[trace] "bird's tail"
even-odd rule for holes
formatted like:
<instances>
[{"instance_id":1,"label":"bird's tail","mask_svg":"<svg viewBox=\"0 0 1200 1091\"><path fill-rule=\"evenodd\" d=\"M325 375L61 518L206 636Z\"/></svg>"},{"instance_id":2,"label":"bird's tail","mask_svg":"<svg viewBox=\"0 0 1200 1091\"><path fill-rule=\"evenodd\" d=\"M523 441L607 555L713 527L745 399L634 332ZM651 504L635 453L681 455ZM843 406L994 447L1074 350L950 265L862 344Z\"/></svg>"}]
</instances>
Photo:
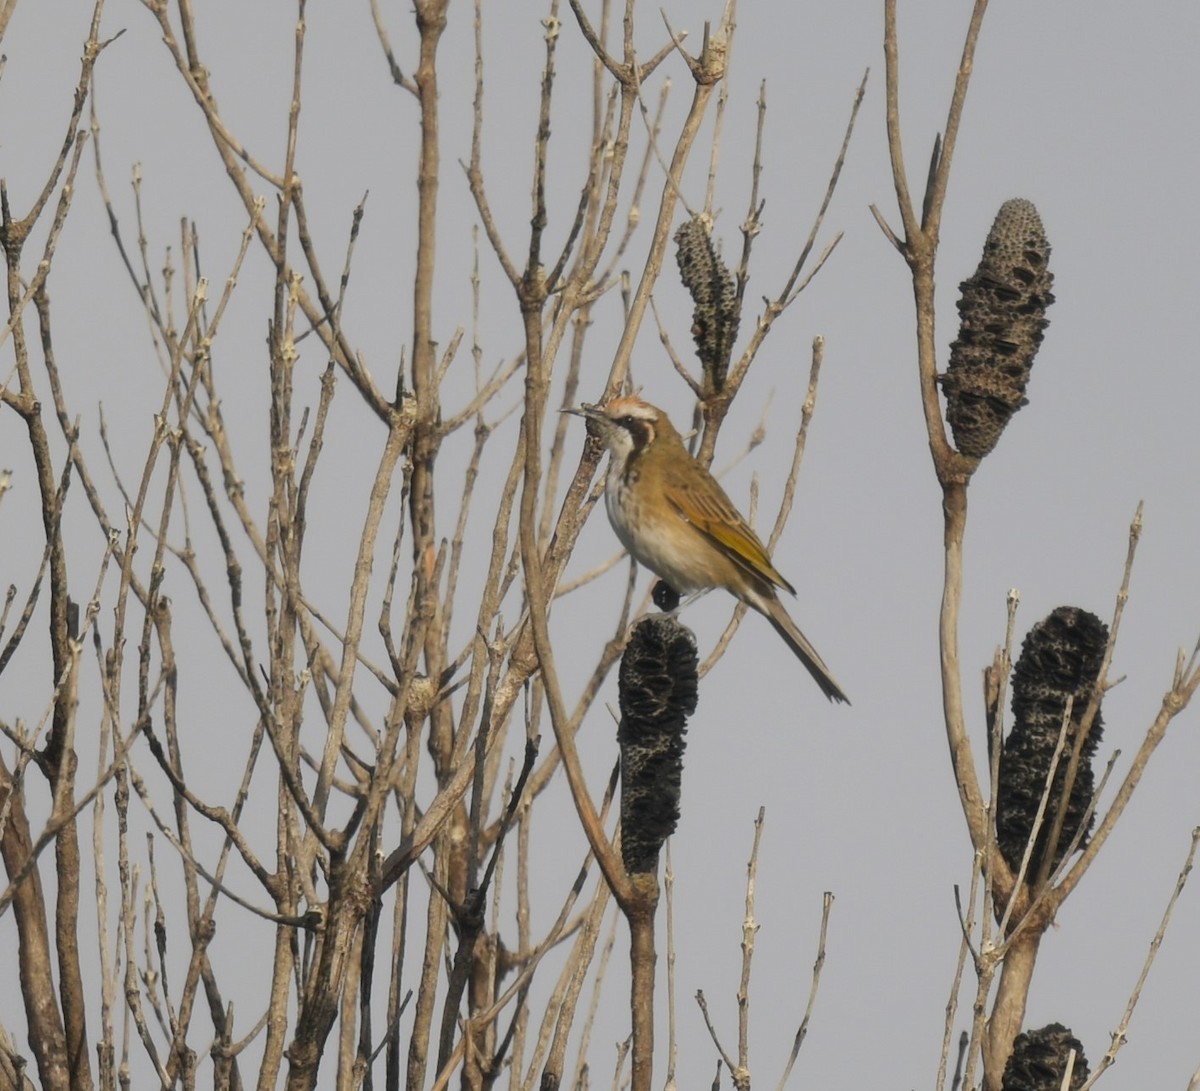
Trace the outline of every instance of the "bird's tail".
<instances>
[{"instance_id":1,"label":"bird's tail","mask_svg":"<svg viewBox=\"0 0 1200 1091\"><path fill-rule=\"evenodd\" d=\"M813 646L799 629L776 596L772 596L765 601L760 609L787 644L808 670L829 701L850 704L849 700Z\"/></svg>"}]
</instances>

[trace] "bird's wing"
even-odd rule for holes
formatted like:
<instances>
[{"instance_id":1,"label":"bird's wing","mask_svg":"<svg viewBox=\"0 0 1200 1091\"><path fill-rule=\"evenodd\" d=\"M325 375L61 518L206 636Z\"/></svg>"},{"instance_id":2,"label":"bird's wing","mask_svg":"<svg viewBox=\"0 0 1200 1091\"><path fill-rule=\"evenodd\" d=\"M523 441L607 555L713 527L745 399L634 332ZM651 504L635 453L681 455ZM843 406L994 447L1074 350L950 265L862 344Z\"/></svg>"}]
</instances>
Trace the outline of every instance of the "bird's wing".
<instances>
[{"instance_id":1,"label":"bird's wing","mask_svg":"<svg viewBox=\"0 0 1200 1091\"><path fill-rule=\"evenodd\" d=\"M763 544L724 492L713 479L711 489L699 489L687 483L673 484L664 489L667 501L684 520L694 527L736 564L752 576L795 594L794 588L775 568Z\"/></svg>"}]
</instances>

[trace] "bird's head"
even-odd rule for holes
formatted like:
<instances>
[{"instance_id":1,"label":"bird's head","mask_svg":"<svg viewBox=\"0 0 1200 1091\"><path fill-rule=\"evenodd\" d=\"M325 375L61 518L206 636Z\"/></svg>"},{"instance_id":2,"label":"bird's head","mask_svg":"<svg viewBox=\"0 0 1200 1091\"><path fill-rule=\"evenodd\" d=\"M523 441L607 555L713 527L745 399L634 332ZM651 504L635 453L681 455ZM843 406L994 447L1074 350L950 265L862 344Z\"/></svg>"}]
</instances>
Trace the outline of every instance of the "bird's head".
<instances>
[{"instance_id":1,"label":"bird's head","mask_svg":"<svg viewBox=\"0 0 1200 1091\"><path fill-rule=\"evenodd\" d=\"M584 417L588 424L588 432L603 442L616 461L623 462L633 455L642 452L662 437L677 434L664 412L635 396L616 397L603 406L586 403L565 411Z\"/></svg>"}]
</instances>

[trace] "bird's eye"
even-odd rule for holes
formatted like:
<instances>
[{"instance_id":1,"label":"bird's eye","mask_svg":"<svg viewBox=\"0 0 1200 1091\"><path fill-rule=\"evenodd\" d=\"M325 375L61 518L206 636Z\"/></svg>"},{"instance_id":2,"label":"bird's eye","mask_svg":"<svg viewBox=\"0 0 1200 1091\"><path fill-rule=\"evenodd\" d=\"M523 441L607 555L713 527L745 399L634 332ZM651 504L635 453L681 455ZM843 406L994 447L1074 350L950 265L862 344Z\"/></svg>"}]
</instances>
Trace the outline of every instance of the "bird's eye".
<instances>
[{"instance_id":1,"label":"bird's eye","mask_svg":"<svg viewBox=\"0 0 1200 1091\"><path fill-rule=\"evenodd\" d=\"M635 425L635 418L631 416L627 415L619 419L617 423L622 427L628 430L632 431Z\"/></svg>"}]
</instances>

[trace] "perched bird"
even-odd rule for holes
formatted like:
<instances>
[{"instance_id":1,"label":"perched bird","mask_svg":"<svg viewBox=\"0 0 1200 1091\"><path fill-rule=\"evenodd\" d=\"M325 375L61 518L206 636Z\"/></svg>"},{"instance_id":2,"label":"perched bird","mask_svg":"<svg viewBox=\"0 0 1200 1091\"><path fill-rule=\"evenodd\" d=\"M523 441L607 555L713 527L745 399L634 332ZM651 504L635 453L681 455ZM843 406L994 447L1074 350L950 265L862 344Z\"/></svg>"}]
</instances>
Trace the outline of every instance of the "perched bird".
<instances>
[{"instance_id":1,"label":"perched bird","mask_svg":"<svg viewBox=\"0 0 1200 1091\"><path fill-rule=\"evenodd\" d=\"M795 595L795 589L774 567L765 547L709 471L691 456L665 413L636 397L625 395L602 406L587 404L567 411L586 418L590 431L606 445L611 455L606 485L606 506L613 529L631 555L682 595L719 586L766 617L814 678L829 700L850 703L819 655L786 612L777 595L777 587Z\"/></svg>"}]
</instances>

